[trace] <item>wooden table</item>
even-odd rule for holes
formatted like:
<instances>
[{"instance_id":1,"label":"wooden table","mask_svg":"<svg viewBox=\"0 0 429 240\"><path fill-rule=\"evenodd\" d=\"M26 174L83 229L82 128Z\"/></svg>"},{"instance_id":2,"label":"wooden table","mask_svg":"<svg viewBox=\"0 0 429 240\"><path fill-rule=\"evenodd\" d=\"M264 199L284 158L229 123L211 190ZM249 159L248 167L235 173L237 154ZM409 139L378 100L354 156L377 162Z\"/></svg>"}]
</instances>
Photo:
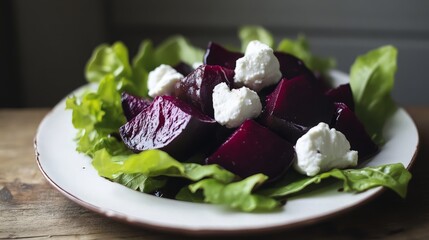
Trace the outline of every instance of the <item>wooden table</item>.
<instances>
[{"instance_id":1,"label":"wooden table","mask_svg":"<svg viewBox=\"0 0 429 240\"><path fill-rule=\"evenodd\" d=\"M94 213L70 201L47 183L39 171L36 164L33 147L33 140L38 124L49 109L24 109L20 110L10 109L1 109L0 114L0 239L19 238L29 238L34 239L54 237L59 238L76 238L91 239L95 238L168 239L188 239L190 236L181 236L139 228L112 220ZM407 109L415 121L420 132L420 150L412 170L413 178L410 184L408 197L404 200L389 191L367 204L334 218L308 226L286 231L270 233L259 236L236 236L232 238L277 239L366 239L377 238L400 239L429 239L429 173L429 107L424 107ZM205 238L218 239L210 236Z\"/></svg>"}]
</instances>

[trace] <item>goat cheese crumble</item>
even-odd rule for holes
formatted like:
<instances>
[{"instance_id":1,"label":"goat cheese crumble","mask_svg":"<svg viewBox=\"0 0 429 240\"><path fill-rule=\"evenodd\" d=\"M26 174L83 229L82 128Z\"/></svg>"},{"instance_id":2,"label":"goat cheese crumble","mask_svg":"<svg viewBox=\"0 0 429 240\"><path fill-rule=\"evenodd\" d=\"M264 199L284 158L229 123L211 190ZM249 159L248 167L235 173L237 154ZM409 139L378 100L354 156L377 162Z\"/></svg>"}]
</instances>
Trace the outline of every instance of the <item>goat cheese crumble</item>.
<instances>
[{"instance_id":1,"label":"goat cheese crumble","mask_svg":"<svg viewBox=\"0 0 429 240\"><path fill-rule=\"evenodd\" d=\"M170 95L174 92L174 88L175 84L181 80L184 76L178 72L172 67L168 65L162 64L149 73L147 87L148 85L148 92L149 96L153 97L164 95Z\"/></svg>"},{"instance_id":2,"label":"goat cheese crumble","mask_svg":"<svg viewBox=\"0 0 429 240\"><path fill-rule=\"evenodd\" d=\"M272 49L264 43L254 40L249 43L245 51L244 57L240 58L236 61L235 74L234 78L235 82L238 86L244 86L248 87L253 90L258 92L263 88L278 83L282 75L280 69L280 64Z\"/></svg>"},{"instance_id":3,"label":"goat cheese crumble","mask_svg":"<svg viewBox=\"0 0 429 240\"><path fill-rule=\"evenodd\" d=\"M308 176L314 176L319 173L327 171L334 168L344 168L357 165L358 157L358 152L356 151L350 150L350 143L342 133L334 129L330 129L326 123L321 122L316 126L312 128L305 134L297 140L295 148L296 152L296 160L293 167L299 172Z\"/></svg>"},{"instance_id":4,"label":"goat cheese crumble","mask_svg":"<svg viewBox=\"0 0 429 240\"><path fill-rule=\"evenodd\" d=\"M259 97L256 92L246 87L242 87L238 89L230 89L226 83L221 83L216 85L213 91L212 97L213 101L214 115L215 120L222 125L224 125L229 128L239 127L246 119L250 119L259 116L262 110L262 106Z\"/></svg>"}]
</instances>

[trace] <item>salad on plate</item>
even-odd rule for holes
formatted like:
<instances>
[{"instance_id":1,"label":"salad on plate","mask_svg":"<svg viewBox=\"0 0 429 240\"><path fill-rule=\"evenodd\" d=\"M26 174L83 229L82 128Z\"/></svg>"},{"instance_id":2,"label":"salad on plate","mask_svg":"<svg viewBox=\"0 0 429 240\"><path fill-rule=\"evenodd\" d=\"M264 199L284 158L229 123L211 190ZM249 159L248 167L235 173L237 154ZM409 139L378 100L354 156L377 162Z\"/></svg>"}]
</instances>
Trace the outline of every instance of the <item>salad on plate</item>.
<instances>
[{"instance_id":1,"label":"salad on plate","mask_svg":"<svg viewBox=\"0 0 429 240\"><path fill-rule=\"evenodd\" d=\"M264 27L246 26L240 29L241 50L210 42L205 51L191 45L183 36L173 36L155 47L150 40L143 40L135 57L130 62L127 47L119 41L111 45L103 44L96 48L85 69L85 75L91 85L82 95L67 97L66 108L72 110L72 124L78 131L76 137L77 151L90 157L93 165L100 176L140 192L185 201L219 204L242 211L273 211L285 204L288 197L297 196L305 190L315 188L328 178L343 182L342 190L346 192L360 192L378 186L388 187L404 198L411 175L402 164L391 164L374 167L359 167L378 153L384 142L382 131L385 122L397 108L390 95L394 82L397 51L393 46L384 46L357 57L350 71L350 82L333 86L329 72L335 65L334 60L315 57L310 52L306 39L301 36L296 40L284 39L275 48L273 36Z\"/></svg>"}]
</instances>

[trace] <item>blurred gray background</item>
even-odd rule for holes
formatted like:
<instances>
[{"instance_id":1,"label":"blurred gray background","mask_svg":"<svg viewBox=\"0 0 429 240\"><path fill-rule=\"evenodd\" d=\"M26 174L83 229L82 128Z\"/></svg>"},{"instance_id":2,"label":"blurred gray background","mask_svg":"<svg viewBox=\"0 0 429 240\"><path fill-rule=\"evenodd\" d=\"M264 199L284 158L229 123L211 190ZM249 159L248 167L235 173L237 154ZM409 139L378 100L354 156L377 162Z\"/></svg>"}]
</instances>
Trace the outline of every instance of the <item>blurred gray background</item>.
<instances>
[{"instance_id":1,"label":"blurred gray background","mask_svg":"<svg viewBox=\"0 0 429 240\"><path fill-rule=\"evenodd\" d=\"M150 38L157 42L173 34L181 34L189 38L192 43L203 48L212 40L221 43L238 44L237 31L238 27L245 24L256 24L264 26L274 34L277 40L286 37L294 38L300 33L304 33L310 41L313 52L323 56L333 56L337 61L337 68L347 73L355 57L381 45L392 44L399 48L398 69L393 97L403 106L416 105L429 105L429 77L425 74L429 67L429 1L378 0L374 1L339 0L312 1L308 0L294 1L289 0L283 1L268 0L230 1L225 0L209 1L177 1L159 0L155 1L83 0L17 0L13 1L1 0L0 5L1 16L0 27L0 76L1 82L0 107L51 107L72 90L85 83L82 70L94 47L104 42L111 43L119 39L128 45L132 57L142 39Z\"/></svg>"}]
</instances>

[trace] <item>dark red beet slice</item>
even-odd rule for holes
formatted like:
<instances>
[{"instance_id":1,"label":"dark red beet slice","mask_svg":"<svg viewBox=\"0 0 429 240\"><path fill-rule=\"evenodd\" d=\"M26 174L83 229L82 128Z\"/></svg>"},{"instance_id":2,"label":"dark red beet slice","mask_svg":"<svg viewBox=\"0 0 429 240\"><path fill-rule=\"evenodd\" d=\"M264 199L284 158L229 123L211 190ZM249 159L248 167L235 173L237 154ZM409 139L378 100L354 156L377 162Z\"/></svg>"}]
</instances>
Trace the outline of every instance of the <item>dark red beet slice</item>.
<instances>
[{"instance_id":1,"label":"dark red beet slice","mask_svg":"<svg viewBox=\"0 0 429 240\"><path fill-rule=\"evenodd\" d=\"M127 120L128 121L135 117L147 107L151 104L151 100L147 99L145 99L123 92L121 95L121 101L124 114Z\"/></svg>"},{"instance_id":2,"label":"dark red beet slice","mask_svg":"<svg viewBox=\"0 0 429 240\"><path fill-rule=\"evenodd\" d=\"M316 84L321 90L321 91L325 92L331 89L332 88L331 83L330 79L329 81L330 76L328 76L325 74L318 72L313 72L313 73L315 77Z\"/></svg>"},{"instance_id":3,"label":"dark red beet slice","mask_svg":"<svg viewBox=\"0 0 429 240\"><path fill-rule=\"evenodd\" d=\"M313 74L305 65L303 61L298 58L290 54L282 52L274 52L274 54L277 58L280 64L280 70L282 74L283 78L290 79L291 79L297 76L302 75L308 74L312 75Z\"/></svg>"},{"instance_id":4,"label":"dark red beet slice","mask_svg":"<svg viewBox=\"0 0 429 240\"><path fill-rule=\"evenodd\" d=\"M193 105L202 111L203 113L213 117L214 113L213 107L212 96L213 90L216 85L224 81L230 87L233 80L234 75L234 71L217 65L202 65L193 71L193 72L182 79L176 88L176 96L181 99Z\"/></svg>"},{"instance_id":5,"label":"dark red beet slice","mask_svg":"<svg viewBox=\"0 0 429 240\"><path fill-rule=\"evenodd\" d=\"M266 106L261 115L260 119L261 123L277 133L295 145L296 140L308 131L312 127L321 122L330 123L335 109L333 102L320 92L318 88L313 85L305 76L300 76L290 80L282 79L275 89L266 99Z\"/></svg>"},{"instance_id":6,"label":"dark red beet slice","mask_svg":"<svg viewBox=\"0 0 429 240\"><path fill-rule=\"evenodd\" d=\"M244 54L237 52L230 51L215 43L211 42L210 42L205 53L203 63L209 65L218 65L234 70L236 65L236 60L244 56Z\"/></svg>"},{"instance_id":7,"label":"dark red beet slice","mask_svg":"<svg viewBox=\"0 0 429 240\"><path fill-rule=\"evenodd\" d=\"M333 122L331 127L335 128L338 131L342 132L346 137L350 143L352 150L357 150L358 152L359 161L364 160L372 156L377 153L379 149L377 145L373 142L371 138L366 131L363 125L354 113L348 108L346 104L342 103L335 103L336 109Z\"/></svg>"},{"instance_id":8,"label":"dark red beet slice","mask_svg":"<svg viewBox=\"0 0 429 240\"><path fill-rule=\"evenodd\" d=\"M330 89L324 93L332 100L332 101L345 103L351 111L354 111L354 103L352 91L349 83L338 86L337 88Z\"/></svg>"},{"instance_id":9,"label":"dark red beet slice","mask_svg":"<svg viewBox=\"0 0 429 240\"><path fill-rule=\"evenodd\" d=\"M228 140L219 147L216 152L206 159L207 164L217 164L234 173L243 178L250 176L257 173L262 173L268 176L273 180L282 175L290 166L294 157L294 149L292 145L276 134L252 120L246 120L231 136Z\"/></svg>"},{"instance_id":10,"label":"dark red beet slice","mask_svg":"<svg viewBox=\"0 0 429 240\"><path fill-rule=\"evenodd\" d=\"M193 67L183 62L181 62L174 66L174 68L175 70L180 73L184 76L186 76L192 72L194 70Z\"/></svg>"},{"instance_id":11,"label":"dark red beet slice","mask_svg":"<svg viewBox=\"0 0 429 240\"><path fill-rule=\"evenodd\" d=\"M290 54L282 52L273 52L279 61L280 65L280 70L282 73L283 78L285 78L289 80L299 76L303 75L311 81L315 85L323 91L329 89L328 84L323 75L317 73L313 73L310 69L307 68L303 61L296 57Z\"/></svg>"},{"instance_id":12,"label":"dark red beet slice","mask_svg":"<svg viewBox=\"0 0 429 240\"><path fill-rule=\"evenodd\" d=\"M217 125L215 121L192 106L172 96L160 96L155 98L151 105L145 109L133 119L120 127L119 131L122 139L129 148L135 152L151 149L160 149L165 151L177 159L182 160L190 156L190 154L205 143L205 139L212 134Z\"/></svg>"}]
</instances>

